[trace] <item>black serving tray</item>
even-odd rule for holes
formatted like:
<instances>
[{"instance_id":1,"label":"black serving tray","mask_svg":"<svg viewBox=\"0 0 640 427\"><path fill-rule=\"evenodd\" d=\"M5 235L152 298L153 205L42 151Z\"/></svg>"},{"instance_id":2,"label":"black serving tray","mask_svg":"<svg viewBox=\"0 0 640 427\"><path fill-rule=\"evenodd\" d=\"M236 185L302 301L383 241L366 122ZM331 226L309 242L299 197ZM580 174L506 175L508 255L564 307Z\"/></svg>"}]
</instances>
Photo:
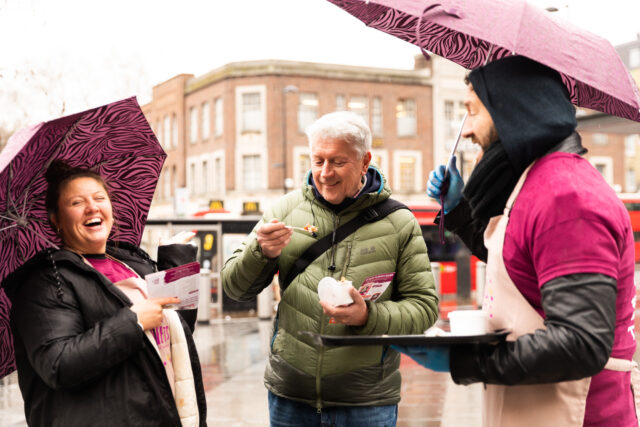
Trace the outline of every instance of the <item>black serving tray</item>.
<instances>
[{"instance_id":1,"label":"black serving tray","mask_svg":"<svg viewBox=\"0 0 640 427\"><path fill-rule=\"evenodd\" d=\"M498 343L505 340L510 331L506 329L502 329L481 335L458 335L426 336L422 334L412 335L375 335L371 336L361 335L333 336L327 335L323 335L307 331L300 331L300 335L311 337L315 344L319 346L343 346L348 345L352 346L363 345L399 345L410 346L414 345L423 346L437 346L444 345L465 344Z\"/></svg>"}]
</instances>

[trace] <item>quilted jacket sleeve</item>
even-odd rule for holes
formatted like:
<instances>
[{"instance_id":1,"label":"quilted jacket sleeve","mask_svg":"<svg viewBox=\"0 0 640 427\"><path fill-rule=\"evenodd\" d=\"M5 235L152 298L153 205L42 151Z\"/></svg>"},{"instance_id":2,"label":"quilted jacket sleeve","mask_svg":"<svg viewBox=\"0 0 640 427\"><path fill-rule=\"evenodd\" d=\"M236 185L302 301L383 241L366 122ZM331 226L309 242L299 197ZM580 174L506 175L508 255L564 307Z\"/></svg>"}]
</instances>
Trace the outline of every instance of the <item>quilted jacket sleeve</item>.
<instances>
[{"instance_id":1,"label":"quilted jacket sleeve","mask_svg":"<svg viewBox=\"0 0 640 427\"><path fill-rule=\"evenodd\" d=\"M43 271L28 275L26 282L21 286L12 302L12 325L23 346L27 357L37 373L47 385L53 389L72 389L80 387L98 378L142 348L143 344L143 331L137 326L135 314L128 308L122 308L113 315L98 322L91 328L86 331L82 314L74 293L70 288L64 288L61 298L56 295L56 282Z\"/></svg>"},{"instance_id":2,"label":"quilted jacket sleeve","mask_svg":"<svg viewBox=\"0 0 640 427\"><path fill-rule=\"evenodd\" d=\"M394 286L394 292L390 301L368 303L369 315L367 323L363 326L354 328L356 333L369 335L392 334L421 334L434 323L438 316L438 299L425 242L418 223L410 212L404 208L393 213L390 217L395 225L399 241L396 274L391 285Z\"/></svg>"},{"instance_id":3,"label":"quilted jacket sleeve","mask_svg":"<svg viewBox=\"0 0 640 427\"><path fill-rule=\"evenodd\" d=\"M221 271L221 277L223 289L228 296L239 301L249 300L257 295L272 282L274 276L278 269L277 259L268 259L262 253L256 239L256 230L265 222L264 217L255 227L239 248L235 250L233 254L226 262Z\"/></svg>"}]
</instances>

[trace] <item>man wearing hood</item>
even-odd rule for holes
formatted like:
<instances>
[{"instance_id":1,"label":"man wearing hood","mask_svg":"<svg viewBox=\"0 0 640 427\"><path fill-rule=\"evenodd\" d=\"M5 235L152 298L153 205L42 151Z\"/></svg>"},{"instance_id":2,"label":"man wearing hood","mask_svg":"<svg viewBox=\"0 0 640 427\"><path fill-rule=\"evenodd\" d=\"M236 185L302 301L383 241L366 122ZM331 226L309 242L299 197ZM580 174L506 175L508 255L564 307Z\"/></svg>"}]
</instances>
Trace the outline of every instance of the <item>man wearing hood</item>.
<instances>
[{"instance_id":1,"label":"man wearing hood","mask_svg":"<svg viewBox=\"0 0 640 427\"><path fill-rule=\"evenodd\" d=\"M635 293L633 236L628 214L614 191L582 155L586 152L576 131L575 111L559 73L525 57L510 56L474 70L468 75L467 118L462 135L482 147L482 157L464 186L453 158L449 170L450 186L443 203L445 226L460 236L475 255L488 263L483 306L492 329L507 328L511 332L504 343L451 346L446 348L410 347L399 348L430 369L450 372L456 384L485 383L483 420L486 426L560 425L565 426L638 426L630 380L635 349L634 324ZM444 165L431 172L427 194L439 200L444 176Z\"/></svg>"}]
</instances>

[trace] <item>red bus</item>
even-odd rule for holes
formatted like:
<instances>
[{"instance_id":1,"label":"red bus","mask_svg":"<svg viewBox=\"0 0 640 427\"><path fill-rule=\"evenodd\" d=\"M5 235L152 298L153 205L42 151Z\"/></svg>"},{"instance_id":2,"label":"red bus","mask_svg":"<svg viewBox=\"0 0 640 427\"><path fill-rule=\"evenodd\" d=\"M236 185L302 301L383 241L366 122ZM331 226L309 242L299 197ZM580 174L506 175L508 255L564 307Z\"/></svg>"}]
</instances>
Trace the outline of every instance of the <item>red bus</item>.
<instances>
[{"instance_id":1,"label":"red bus","mask_svg":"<svg viewBox=\"0 0 640 427\"><path fill-rule=\"evenodd\" d=\"M440 242L438 225L434 224L434 220L440 208L439 203L428 201L420 205L410 205L409 207L420 224L427 247L430 261L439 265L440 273L440 296L444 299L455 298L458 292L458 266L459 260L456 259L460 250L464 250L464 244L453 233L445 232L445 244ZM476 290L476 265L479 260L474 256L470 256L469 263L470 289L472 292Z\"/></svg>"},{"instance_id":2,"label":"red bus","mask_svg":"<svg viewBox=\"0 0 640 427\"><path fill-rule=\"evenodd\" d=\"M636 263L640 262L640 194L636 193L622 193L618 195L623 202L629 213L634 237L635 247L635 261Z\"/></svg>"}]
</instances>

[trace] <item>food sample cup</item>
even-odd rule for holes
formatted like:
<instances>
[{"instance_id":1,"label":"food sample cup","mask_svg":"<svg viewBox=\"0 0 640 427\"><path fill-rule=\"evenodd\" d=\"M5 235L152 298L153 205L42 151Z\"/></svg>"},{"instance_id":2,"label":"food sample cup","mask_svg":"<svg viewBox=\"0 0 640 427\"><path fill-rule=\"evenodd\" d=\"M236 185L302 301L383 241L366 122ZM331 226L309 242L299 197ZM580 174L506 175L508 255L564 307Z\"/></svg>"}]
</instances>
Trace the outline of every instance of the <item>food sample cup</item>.
<instances>
[{"instance_id":1,"label":"food sample cup","mask_svg":"<svg viewBox=\"0 0 640 427\"><path fill-rule=\"evenodd\" d=\"M487 312L480 310L456 310L449 313L448 317L450 321L450 330L452 335L483 335L487 333L488 325L488 321Z\"/></svg>"}]
</instances>

